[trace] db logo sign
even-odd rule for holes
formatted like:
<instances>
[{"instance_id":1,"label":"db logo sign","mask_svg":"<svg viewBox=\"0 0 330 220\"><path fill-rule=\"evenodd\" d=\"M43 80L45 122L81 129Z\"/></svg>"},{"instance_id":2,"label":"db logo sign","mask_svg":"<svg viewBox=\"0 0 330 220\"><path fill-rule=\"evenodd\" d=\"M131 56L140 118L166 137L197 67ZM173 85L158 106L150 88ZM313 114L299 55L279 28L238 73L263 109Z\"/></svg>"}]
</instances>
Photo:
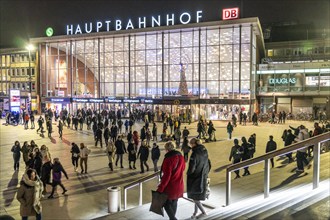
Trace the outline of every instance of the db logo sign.
<instances>
[{"instance_id":1,"label":"db logo sign","mask_svg":"<svg viewBox=\"0 0 330 220\"><path fill-rule=\"evenodd\" d=\"M239 14L239 8L231 8L227 9L223 9L222 14L222 19L224 20L237 19Z\"/></svg>"}]
</instances>

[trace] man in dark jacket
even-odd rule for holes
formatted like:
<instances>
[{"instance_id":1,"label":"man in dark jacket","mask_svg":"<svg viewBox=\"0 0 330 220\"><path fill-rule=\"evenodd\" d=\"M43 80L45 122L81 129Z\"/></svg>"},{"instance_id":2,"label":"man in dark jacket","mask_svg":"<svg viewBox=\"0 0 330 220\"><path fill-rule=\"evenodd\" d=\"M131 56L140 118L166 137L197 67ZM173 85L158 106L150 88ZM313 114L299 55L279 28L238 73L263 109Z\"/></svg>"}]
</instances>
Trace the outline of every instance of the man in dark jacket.
<instances>
[{"instance_id":1,"label":"man in dark jacket","mask_svg":"<svg viewBox=\"0 0 330 220\"><path fill-rule=\"evenodd\" d=\"M251 158L250 155L251 155L249 149L250 146L245 137L243 136L241 140L242 141L242 145L241 146L243 150L242 159L242 161L247 160ZM244 171L243 176L250 175L249 169L247 168L249 168L247 165L245 168L244 166Z\"/></svg>"},{"instance_id":2,"label":"man in dark jacket","mask_svg":"<svg viewBox=\"0 0 330 220\"><path fill-rule=\"evenodd\" d=\"M267 142L266 149L266 153L273 151L275 151L277 149L277 145L275 141L273 141L273 137L271 134L269 137L269 141ZM274 159L272 158L270 159L272 166L273 169L274 167Z\"/></svg>"},{"instance_id":3,"label":"man in dark jacket","mask_svg":"<svg viewBox=\"0 0 330 220\"><path fill-rule=\"evenodd\" d=\"M54 198L53 196L55 189L57 185L60 185L63 190L62 194L64 195L67 191L61 181L62 176L62 172L64 174L67 179L69 179L67 174L60 162L59 159L60 158L54 158L54 162L52 167L53 171L52 189L52 191L49 197L47 198Z\"/></svg>"},{"instance_id":4,"label":"man in dark jacket","mask_svg":"<svg viewBox=\"0 0 330 220\"><path fill-rule=\"evenodd\" d=\"M231 161L233 157L233 164L239 163L240 162L242 158L242 154L244 153L242 147L238 144L238 142L239 144L238 139L234 139L234 145L231 150L230 156L229 157L229 161ZM234 171L236 175L235 179L240 178L239 171L240 170L236 170Z\"/></svg>"},{"instance_id":5,"label":"man in dark jacket","mask_svg":"<svg viewBox=\"0 0 330 220\"><path fill-rule=\"evenodd\" d=\"M157 163L160 157L160 151L159 147L155 142L153 145L151 157L152 160L154 165L154 172L157 172L158 170L158 168Z\"/></svg>"},{"instance_id":6,"label":"man in dark jacket","mask_svg":"<svg viewBox=\"0 0 330 220\"><path fill-rule=\"evenodd\" d=\"M141 171L140 173L144 173L144 165L146 166L147 170L148 171L149 171L149 167L147 163L147 162L149 155L149 151L148 147L146 143L146 140L143 140L140 147L137 157L141 158L140 159L140 163Z\"/></svg>"},{"instance_id":7,"label":"man in dark jacket","mask_svg":"<svg viewBox=\"0 0 330 220\"><path fill-rule=\"evenodd\" d=\"M102 140L102 131L100 127L98 127L98 129L96 131L96 138L95 147L97 147L98 141L100 141L101 149L103 147Z\"/></svg>"},{"instance_id":8,"label":"man in dark jacket","mask_svg":"<svg viewBox=\"0 0 330 220\"><path fill-rule=\"evenodd\" d=\"M175 216L177 208L177 202L179 198L183 197L184 188L183 173L185 169L185 164L184 159L180 152L175 150L175 145L171 142L167 142L164 147L166 152L161 168L161 180L158 186L157 191L161 193L165 193L168 197L164 205L165 210L171 220L177 219Z\"/></svg>"},{"instance_id":9,"label":"man in dark jacket","mask_svg":"<svg viewBox=\"0 0 330 220\"><path fill-rule=\"evenodd\" d=\"M125 168L123 166L123 154L127 152L124 141L122 140L122 136L120 135L119 134L118 138L115 143L117 157L116 159L116 163L115 163L117 167L118 163L118 162L120 158L120 162L121 168Z\"/></svg>"},{"instance_id":10,"label":"man in dark jacket","mask_svg":"<svg viewBox=\"0 0 330 220\"><path fill-rule=\"evenodd\" d=\"M292 134L292 130L290 129L288 129L284 144L284 146L288 146L292 144L295 138L296 137ZM292 157L292 152L289 153L285 155L288 157L289 163L290 163L294 161Z\"/></svg>"},{"instance_id":11,"label":"man in dark jacket","mask_svg":"<svg viewBox=\"0 0 330 220\"><path fill-rule=\"evenodd\" d=\"M189 162L189 167L187 173L187 190L188 198L193 199L195 204L195 209L192 218L196 218L197 213L199 208L202 213L201 215L207 215L200 201L207 199L207 182L208 174L210 170L210 162L208 158L208 154L207 150L201 143L199 139L194 138L190 140L190 144L192 148L192 153Z\"/></svg>"}]
</instances>

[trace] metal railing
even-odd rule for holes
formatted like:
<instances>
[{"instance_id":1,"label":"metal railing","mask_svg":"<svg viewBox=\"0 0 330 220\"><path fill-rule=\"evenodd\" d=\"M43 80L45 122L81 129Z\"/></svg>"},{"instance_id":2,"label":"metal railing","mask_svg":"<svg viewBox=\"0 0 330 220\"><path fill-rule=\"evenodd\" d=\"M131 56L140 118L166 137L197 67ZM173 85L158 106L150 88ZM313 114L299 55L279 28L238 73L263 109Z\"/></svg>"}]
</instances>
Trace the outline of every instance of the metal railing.
<instances>
[{"instance_id":1,"label":"metal railing","mask_svg":"<svg viewBox=\"0 0 330 220\"><path fill-rule=\"evenodd\" d=\"M226 170L226 206L230 205L231 195L231 172L238 170L245 167L259 163L264 162L264 198L269 197L270 185L270 166L269 159L279 156L284 155L289 153L306 147L307 146L313 146L313 189L317 189L319 185L320 171L320 153L321 143L325 142L330 140L330 131L322 134L291 145L275 151L270 152L264 155L257 157L235 164L229 165Z\"/></svg>"},{"instance_id":2,"label":"metal railing","mask_svg":"<svg viewBox=\"0 0 330 220\"><path fill-rule=\"evenodd\" d=\"M127 190L136 186L139 186L139 206L142 206L142 196L143 194L142 189L142 185L143 183L155 178L156 177L158 177L158 181L160 181L160 171L158 171L152 174L139 179L128 184L124 186L123 185L124 201L124 210L128 209L127 208Z\"/></svg>"}]
</instances>

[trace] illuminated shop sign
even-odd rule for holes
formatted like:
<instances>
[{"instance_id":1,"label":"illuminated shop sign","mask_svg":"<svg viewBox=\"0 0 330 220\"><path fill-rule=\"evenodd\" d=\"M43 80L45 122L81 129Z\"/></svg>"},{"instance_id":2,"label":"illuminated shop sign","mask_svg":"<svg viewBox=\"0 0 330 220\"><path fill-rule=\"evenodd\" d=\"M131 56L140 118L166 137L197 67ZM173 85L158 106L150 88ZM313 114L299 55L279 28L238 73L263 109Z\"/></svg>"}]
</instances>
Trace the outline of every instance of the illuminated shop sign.
<instances>
[{"instance_id":1,"label":"illuminated shop sign","mask_svg":"<svg viewBox=\"0 0 330 220\"><path fill-rule=\"evenodd\" d=\"M122 103L122 100L112 99L106 99L106 102L111 103Z\"/></svg>"},{"instance_id":2,"label":"illuminated shop sign","mask_svg":"<svg viewBox=\"0 0 330 220\"><path fill-rule=\"evenodd\" d=\"M225 20L238 19L239 15L239 8L229 8L227 9L223 9L222 14L222 19Z\"/></svg>"},{"instance_id":3,"label":"illuminated shop sign","mask_svg":"<svg viewBox=\"0 0 330 220\"><path fill-rule=\"evenodd\" d=\"M75 102L80 102L87 103L88 101L88 99L78 98L73 98L72 101Z\"/></svg>"},{"instance_id":4,"label":"illuminated shop sign","mask_svg":"<svg viewBox=\"0 0 330 220\"><path fill-rule=\"evenodd\" d=\"M270 78L269 80L269 84L274 84L272 85L277 84L295 84L296 82L296 78L288 78L290 79L286 78Z\"/></svg>"},{"instance_id":5,"label":"illuminated shop sign","mask_svg":"<svg viewBox=\"0 0 330 220\"><path fill-rule=\"evenodd\" d=\"M122 101L125 103L140 103L140 100L136 99L126 99Z\"/></svg>"},{"instance_id":6,"label":"illuminated shop sign","mask_svg":"<svg viewBox=\"0 0 330 220\"><path fill-rule=\"evenodd\" d=\"M166 26L171 26L179 24L187 24L192 22L199 23L202 17L202 11L198 11L194 13L184 12L177 15L173 13L171 14L167 14L164 16L159 15L147 17L140 17L133 19L130 18L126 20L114 19L110 19L102 21L92 22L88 22L81 24L70 24L66 25L66 31L67 35L73 35L89 33L93 32L112 31L116 31L134 29L140 29L148 27L146 26L157 27L162 26L166 24ZM174 20L178 20L177 24Z\"/></svg>"},{"instance_id":7,"label":"illuminated shop sign","mask_svg":"<svg viewBox=\"0 0 330 220\"><path fill-rule=\"evenodd\" d=\"M104 101L104 99L103 99L89 98L88 101L90 102L99 103L103 103Z\"/></svg>"},{"instance_id":8,"label":"illuminated shop sign","mask_svg":"<svg viewBox=\"0 0 330 220\"><path fill-rule=\"evenodd\" d=\"M19 111L20 109L21 102L20 95L20 90L10 90L10 110L13 111Z\"/></svg>"}]
</instances>

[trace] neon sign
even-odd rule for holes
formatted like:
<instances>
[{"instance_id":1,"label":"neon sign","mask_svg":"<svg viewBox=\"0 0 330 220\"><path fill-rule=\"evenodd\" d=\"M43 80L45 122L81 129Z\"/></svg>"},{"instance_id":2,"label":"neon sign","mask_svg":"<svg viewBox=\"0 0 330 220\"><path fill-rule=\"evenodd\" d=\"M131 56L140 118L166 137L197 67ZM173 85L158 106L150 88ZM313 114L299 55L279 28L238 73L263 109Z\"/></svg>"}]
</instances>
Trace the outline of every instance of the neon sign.
<instances>
[{"instance_id":1,"label":"neon sign","mask_svg":"<svg viewBox=\"0 0 330 220\"><path fill-rule=\"evenodd\" d=\"M291 84L295 84L296 82L296 78L288 78L290 79L286 78L270 78L269 80L269 84L289 84L289 83Z\"/></svg>"},{"instance_id":2,"label":"neon sign","mask_svg":"<svg viewBox=\"0 0 330 220\"><path fill-rule=\"evenodd\" d=\"M184 12L179 15L171 14L166 14L165 18L160 15L153 16L149 17L139 17L135 20L129 19L125 22L119 19L112 20L98 21L95 23L89 22L82 24L76 24L78 25L70 24L66 25L66 31L67 35L74 35L95 32L99 32L104 31L108 32L114 30L116 31L134 29L141 29L147 27L147 23L152 27L162 26L162 24L166 24L166 26L172 26L178 24L187 24L193 21L199 23L202 17L202 11L198 11L193 15L188 12ZM178 22L175 24L175 18L178 18Z\"/></svg>"},{"instance_id":3,"label":"neon sign","mask_svg":"<svg viewBox=\"0 0 330 220\"><path fill-rule=\"evenodd\" d=\"M222 14L222 19L224 20L237 19L239 15L239 8L231 8L227 9L223 9Z\"/></svg>"}]
</instances>

